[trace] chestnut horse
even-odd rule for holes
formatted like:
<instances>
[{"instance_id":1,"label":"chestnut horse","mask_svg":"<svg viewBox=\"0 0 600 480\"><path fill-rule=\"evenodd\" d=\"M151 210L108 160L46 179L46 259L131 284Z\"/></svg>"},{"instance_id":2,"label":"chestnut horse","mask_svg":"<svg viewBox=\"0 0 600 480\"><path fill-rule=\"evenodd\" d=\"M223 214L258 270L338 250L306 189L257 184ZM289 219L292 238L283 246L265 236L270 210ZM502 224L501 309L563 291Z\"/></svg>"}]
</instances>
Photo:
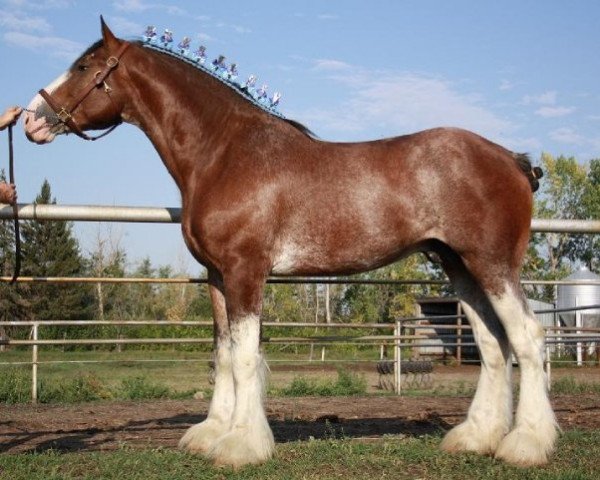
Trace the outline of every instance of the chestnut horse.
<instances>
[{"instance_id":1,"label":"chestnut horse","mask_svg":"<svg viewBox=\"0 0 600 480\"><path fill-rule=\"evenodd\" d=\"M263 407L265 365L260 349L260 320L263 292L268 275L342 275L373 270L417 251L437 254L458 295L473 330L481 357L481 375L466 420L447 433L440 447L448 451L472 451L495 456L517 465L544 464L554 447L558 427L547 395L543 365L544 332L525 302L519 281L520 268L529 240L533 192L540 174L525 158L466 130L439 128L394 138L362 143L331 143L315 139L301 125L266 112L212 76L176 57L116 38L102 20L102 38L77 59L68 71L33 99L24 120L27 138L41 144L50 142L59 134L73 131L88 138L85 131L107 128L124 121L138 126L150 139L180 190L182 201L182 232L190 252L207 269L214 316L216 383L207 418L187 431L179 444L184 448L207 455L217 463L237 466L265 461L273 455L274 441ZM513 420L511 377L511 350L520 364L520 396Z\"/></svg>"}]
</instances>

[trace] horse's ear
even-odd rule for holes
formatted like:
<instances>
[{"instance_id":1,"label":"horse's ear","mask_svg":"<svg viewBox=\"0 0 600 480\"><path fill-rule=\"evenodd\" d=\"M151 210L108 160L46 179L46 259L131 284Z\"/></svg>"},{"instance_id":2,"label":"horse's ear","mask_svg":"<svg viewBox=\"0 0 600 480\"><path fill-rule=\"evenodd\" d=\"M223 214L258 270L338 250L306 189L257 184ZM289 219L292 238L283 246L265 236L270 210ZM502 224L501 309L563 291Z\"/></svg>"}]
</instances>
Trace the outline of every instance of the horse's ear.
<instances>
[{"instance_id":1,"label":"horse's ear","mask_svg":"<svg viewBox=\"0 0 600 480\"><path fill-rule=\"evenodd\" d=\"M113 52L120 46L120 42L114 35L105 22L103 17L101 15L101 26L102 34L104 45L107 48L109 52Z\"/></svg>"}]
</instances>

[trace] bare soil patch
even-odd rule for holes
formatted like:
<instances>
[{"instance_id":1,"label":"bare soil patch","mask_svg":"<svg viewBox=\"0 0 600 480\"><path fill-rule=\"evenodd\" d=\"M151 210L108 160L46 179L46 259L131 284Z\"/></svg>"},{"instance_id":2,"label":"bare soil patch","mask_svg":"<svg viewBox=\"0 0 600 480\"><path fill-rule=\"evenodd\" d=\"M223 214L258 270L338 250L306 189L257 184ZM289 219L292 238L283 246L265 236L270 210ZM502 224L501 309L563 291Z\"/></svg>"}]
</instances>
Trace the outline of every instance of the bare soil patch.
<instances>
[{"instance_id":1,"label":"bare soil patch","mask_svg":"<svg viewBox=\"0 0 600 480\"><path fill-rule=\"evenodd\" d=\"M39 452L51 449L59 451L77 451L110 450L125 446L132 448L176 448L178 440L189 426L204 419L208 408L208 400L178 400L139 402L107 402L70 405L0 405L0 452L7 453ZM348 437L377 438L387 434L414 436L438 433L450 428L464 419L471 397L368 397L316 398L312 397L267 399L267 412L277 443L314 438ZM558 395L551 398L562 429L600 429L600 396L591 394L581 395Z\"/></svg>"}]
</instances>

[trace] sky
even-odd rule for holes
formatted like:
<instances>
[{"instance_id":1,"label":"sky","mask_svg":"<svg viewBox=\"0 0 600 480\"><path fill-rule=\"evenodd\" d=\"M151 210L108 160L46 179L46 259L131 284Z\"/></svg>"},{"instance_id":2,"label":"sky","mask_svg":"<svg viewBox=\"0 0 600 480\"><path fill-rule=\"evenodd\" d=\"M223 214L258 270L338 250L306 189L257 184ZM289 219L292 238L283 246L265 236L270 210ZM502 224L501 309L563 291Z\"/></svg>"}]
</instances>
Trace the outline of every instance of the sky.
<instances>
[{"instance_id":1,"label":"sky","mask_svg":"<svg viewBox=\"0 0 600 480\"><path fill-rule=\"evenodd\" d=\"M280 112L305 124L322 139L340 141L368 140L400 135L438 126L464 127L518 152L528 152L537 161L542 152L575 157L583 163L600 156L600 2L581 0L504 0L500 2L477 0L324 0L187 1L119 0L109 1L43 0L0 0L0 110L14 104L26 106L38 90L60 75L91 44L100 38L100 14L117 36L128 39L138 38L148 25L173 30L176 42L186 35L193 39L193 46L206 45L209 61L221 54L237 64L241 78L253 74L283 95ZM46 178L59 204L78 204L178 207L180 202L179 192L147 138L135 127L124 124L107 137L96 142L86 142L72 135L58 137L51 145L30 145L19 127L15 132L16 176L20 203L32 202ZM201 270L185 249L178 225L78 224L74 227L85 254L93 249L99 238L110 239L127 251L131 269L146 256L156 265L171 265L175 270L195 275ZM5 132L0 133L0 168L7 168L7 137Z\"/></svg>"}]
</instances>

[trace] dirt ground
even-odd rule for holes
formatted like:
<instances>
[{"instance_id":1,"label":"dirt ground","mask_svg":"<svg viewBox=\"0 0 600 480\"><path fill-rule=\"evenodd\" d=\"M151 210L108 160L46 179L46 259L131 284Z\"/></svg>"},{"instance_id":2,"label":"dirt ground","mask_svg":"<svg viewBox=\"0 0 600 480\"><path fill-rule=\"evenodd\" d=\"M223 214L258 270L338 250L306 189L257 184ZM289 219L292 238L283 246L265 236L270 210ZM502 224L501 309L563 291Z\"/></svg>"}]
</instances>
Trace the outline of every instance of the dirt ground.
<instances>
[{"instance_id":1,"label":"dirt ground","mask_svg":"<svg viewBox=\"0 0 600 480\"><path fill-rule=\"evenodd\" d=\"M125 446L132 448L175 448L179 439L188 427L204 419L208 408L208 400L167 401L105 402L71 405L0 405L0 453L14 453L52 450L59 451L76 451L109 450ZM466 413L472 397L444 397L422 396L416 397L370 396L366 397L310 398L268 398L266 405L268 416L277 442L334 437L377 438L387 434L414 436L444 431L459 423ZM582 395L551 395L552 401L559 423L563 429L600 429L600 395L586 394ZM478 368L435 371L436 383L476 380ZM600 369L590 369L584 375L588 381L599 381ZM370 390L374 388L375 377L369 375ZM559 369L553 374L559 377L566 374ZM279 375L276 367L271 375ZM584 374L575 374L576 379Z\"/></svg>"}]
</instances>

